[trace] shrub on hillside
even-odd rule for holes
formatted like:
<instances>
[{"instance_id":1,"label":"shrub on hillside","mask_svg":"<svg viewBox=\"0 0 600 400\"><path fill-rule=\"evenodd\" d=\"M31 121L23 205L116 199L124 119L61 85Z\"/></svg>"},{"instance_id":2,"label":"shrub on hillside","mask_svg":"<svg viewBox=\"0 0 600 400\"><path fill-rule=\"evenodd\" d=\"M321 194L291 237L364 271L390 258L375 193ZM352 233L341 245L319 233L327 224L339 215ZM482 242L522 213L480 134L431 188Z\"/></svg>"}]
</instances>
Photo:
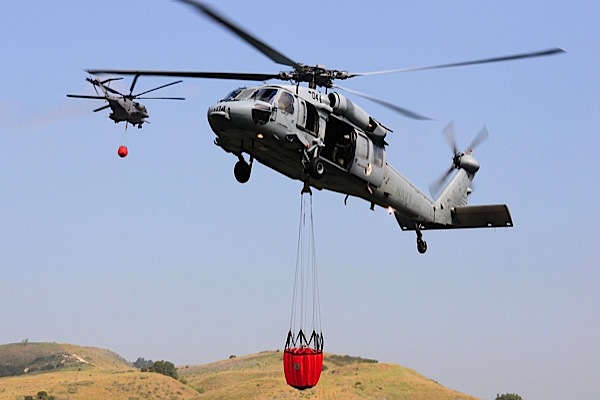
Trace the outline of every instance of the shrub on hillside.
<instances>
[{"instance_id":1,"label":"shrub on hillside","mask_svg":"<svg viewBox=\"0 0 600 400\"><path fill-rule=\"evenodd\" d=\"M49 394L45 391L39 391L35 397L29 395L24 397L24 400L55 400L55 397L51 395L47 395Z\"/></svg>"},{"instance_id":2,"label":"shrub on hillside","mask_svg":"<svg viewBox=\"0 0 600 400\"><path fill-rule=\"evenodd\" d=\"M23 374L24 370L23 368L17 366L7 365L0 365L0 378L2 377L15 376Z\"/></svg>"},{"instance_id":3,"label":"shrub on hillside","mask_svg":"<svg viewBox=\"0 0 600 400\"><path fill-rule=\"evenodd\" d=\"M178 375L177 370L173 363L168 361L161 360L161 361L154 362L152 366L147 370L150 372L154 372L162 374L171 377L176 380L179 378Z\"/></svg>"},{"instance_id":4,"label":"shrub on hillside","mask_svg":"<svg viewBox=\"0 0 600 400\"><path fill-rule=\"evenodd\" d=\"M154 363L152 360L145 360L145 359L141 357L137 357L139 358L134 362L133 361L133 366L139 369L147 371Z\"/></svg>"},{"instance_id":5,"label":"shrub on hillside","mask_svg":"<svg viewBox=\"0 0 600 400\"><path fill-rule=\"evenodd\" d=\"M503 395L498 394L495 400L523 400L522 397L516 394L510 394L506 393L508 394L501 394Z\"/></svg>"},{"instance_id":6,"label":"shrub on hillside","mask_svg":"<svg viewBox=\"0 0 600 400\"><path fill-rule=\"evenodd\" d=\"M342 356L336 355L326 355L325 357L326 361L328 361L338 366L342 366L351 364L360 363L378 363L378 360L359 357L346 355Z\"/></svg>"}]
</instances>

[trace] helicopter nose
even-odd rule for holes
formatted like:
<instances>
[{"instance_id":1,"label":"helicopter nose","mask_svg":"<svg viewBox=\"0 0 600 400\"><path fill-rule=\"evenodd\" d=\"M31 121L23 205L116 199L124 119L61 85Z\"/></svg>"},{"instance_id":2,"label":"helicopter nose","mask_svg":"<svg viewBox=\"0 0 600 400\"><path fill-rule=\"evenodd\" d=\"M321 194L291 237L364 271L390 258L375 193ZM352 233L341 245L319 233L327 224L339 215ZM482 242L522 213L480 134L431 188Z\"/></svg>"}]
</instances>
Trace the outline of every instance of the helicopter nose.
<instances>
[{"instance_id":1,"label":"helicopter nose","mask_svg":"<svg viewBox=\"0 0 600 400\"><path fill-rule=\"evenodd\" d=\"M220 132L237 129L252 129L257 125L266 123L271 112L268 106L268 116L265 117L267 110L256 111L256 105L251 102L239 101L241 102L221 102L209 108L208 113L209 122L214 131ZM257 112L263 112L257 117Z\"/></svg>"}]
</instances>

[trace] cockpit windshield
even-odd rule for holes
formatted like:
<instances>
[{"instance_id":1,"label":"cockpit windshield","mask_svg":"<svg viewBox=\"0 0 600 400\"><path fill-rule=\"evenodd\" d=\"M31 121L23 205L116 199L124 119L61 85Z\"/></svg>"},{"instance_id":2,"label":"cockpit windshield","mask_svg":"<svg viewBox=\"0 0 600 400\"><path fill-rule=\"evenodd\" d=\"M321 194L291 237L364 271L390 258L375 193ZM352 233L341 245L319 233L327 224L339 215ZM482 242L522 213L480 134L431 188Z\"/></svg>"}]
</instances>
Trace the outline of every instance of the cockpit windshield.
<instances>
[{"instance_id":1,"label":"cockpit windshield","mask_svg":"<svg viewBox=\"0 0 600 400\"><path fill-rule=\"evenodd\" d=\"M264 88L257 90L252 96L253 99L262 101L273 104L272 103L275 97L277 93L277 89L275 88Z\"/></svg>"},{"instance_id":2,"label":"cockpit windshield","mask_svg":"<svg viewBox=\"0 0 600 400\"><path fill-rule=\"evenodd\" d=\"M255 89L250 89L243 87L236 89L231 92L223 99L220 101L237 101L244 100L248 99L250 95L254 92Z\"/></svg>"}]
</instances>

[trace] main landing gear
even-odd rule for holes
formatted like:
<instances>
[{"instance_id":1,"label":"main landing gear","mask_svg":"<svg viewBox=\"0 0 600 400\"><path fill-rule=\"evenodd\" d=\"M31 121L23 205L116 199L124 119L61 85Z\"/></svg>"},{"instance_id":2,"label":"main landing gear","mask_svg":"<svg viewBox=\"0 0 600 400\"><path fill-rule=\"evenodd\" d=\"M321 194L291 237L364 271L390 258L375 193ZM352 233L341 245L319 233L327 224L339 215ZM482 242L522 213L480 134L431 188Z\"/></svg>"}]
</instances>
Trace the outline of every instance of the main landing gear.
<instances>
[{"instance_id":1,"label":"main landing gear","mask_svg":"<svg viewBox=\"0 0 600 400\"><path fill-rule=\"evenodd\" d=\"M416 229L417 239L417 249L420 254L424 254L427 250L427 244L424 239L423 241L422 234L422 233L418 224L417 225Z\"/></svg>"},{"instance_id":2,"label":"main landing gear","mask_svg":"<svg viewBox=\"0 0 600 400\"><path fill-rule=\"evenodd\" d=\"M315 145L310 149L304 151L303 164L306 172L314 179L321 179L325 172L325 165L324 161L320 158L320 149Z\"/></svg>"},{"instance_id":3,"label":"main landing gear","mask_svg":"<svg viewBox=\"0 0 600 400\"><path fill-rule=\"evenodd\" d=\"M323 160L318 157L314 158L309 161L308 169L311 176L315 179L319 179L324 175L325 169L325 165L323 161Z\"/></svg>"},{"instance_id":4,"label":"main landing gear","mask_svg":"<svg viewBox=\"0 0 600 400\"><path fill-rule=\"evenodd\" d=\"M238 157L239 161L235 164L234 169L234 175L236 179L239 183L247 183L250 178L253 160L252 155L250 158L250 163L246 162L241 154Z\"/></svg>"}]
</instances>

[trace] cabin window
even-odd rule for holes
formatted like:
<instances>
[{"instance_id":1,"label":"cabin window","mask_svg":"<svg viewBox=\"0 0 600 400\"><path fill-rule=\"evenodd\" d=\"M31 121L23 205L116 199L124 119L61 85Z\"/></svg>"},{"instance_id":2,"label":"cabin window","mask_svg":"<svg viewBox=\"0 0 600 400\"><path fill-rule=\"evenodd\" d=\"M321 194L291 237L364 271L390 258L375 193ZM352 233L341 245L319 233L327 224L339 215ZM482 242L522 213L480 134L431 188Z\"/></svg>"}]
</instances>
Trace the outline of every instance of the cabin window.
<instances>
[{"instance_id":1,"label":"cabin window","mask_svg":"<svg viewBox=\"0 0 600 400\"><path fill-rule=\"evenodd\" d=\"M375 165L379 167L383 167L384 153L384 148L375 144L374 145L373 147L374 151L374 161Z\"/></svg>"},{"instance_id":2,"label":"cabin window","mask_svg":"<svg viewBox=\"0 0 600 400\"><path fill-rule=\"evenodd\" d=\"M306 106L304 101L300 100L299 105L298 126L304 128L306 123Z\"/></svg>"},{"instance_id":3,"label":"cabin window","mask_svg":"<svg viewBox=\"0 0 600 400\"><path fill-rule=\"evenodd\" d=\"M357 136L356 147L356 156L365 160L368 160L369 156L369 143L367 139L367 138L360 134Z\"/></svg>"},{"instance_id":4,"label":"cabin window","mask_svg":"<svg viewBox=\"0 0 600 400\"><path fill-rule=\"evenodd\" d=\"M316 136L319 130L319 115L317 110L315 106L311 104L301 100L299 103L298 128L299 127L307 131Z\"/></svg>"},{"instance_id":5,"label":"cabin window","mask_svg":"<svg viewBox=\"0 0 600 400\"><path fill-rule=\"evenodd\" d=\"M282 91L279 98L278 103L277 105L279 110L289 114L293 114L294 112L294 98L292 94L286 91Z\"/></svg>"},{"instance_id":6,"label":"cabin window","mask_svg":"<svg viewBox=\"0 0 600 400\"><path fill-rule=\"evenodd\" d=\"M253 99L266 102L272 104L274 98L277 93L277 89L273 88L264 88L257 90L252 96Z\"/></svg>"},{"instance_id":7,"label":"cabin window","mask_svg":"<svg viewBox=\"0 0 600 400\"><path fill-rule=\"evenodd\" d=\"M317 110L315 106L307 102L306 112L307 110L306 123L305 128L311 132L317 135L319 128L319 116Z\"/></svg>"}]
</instances>

